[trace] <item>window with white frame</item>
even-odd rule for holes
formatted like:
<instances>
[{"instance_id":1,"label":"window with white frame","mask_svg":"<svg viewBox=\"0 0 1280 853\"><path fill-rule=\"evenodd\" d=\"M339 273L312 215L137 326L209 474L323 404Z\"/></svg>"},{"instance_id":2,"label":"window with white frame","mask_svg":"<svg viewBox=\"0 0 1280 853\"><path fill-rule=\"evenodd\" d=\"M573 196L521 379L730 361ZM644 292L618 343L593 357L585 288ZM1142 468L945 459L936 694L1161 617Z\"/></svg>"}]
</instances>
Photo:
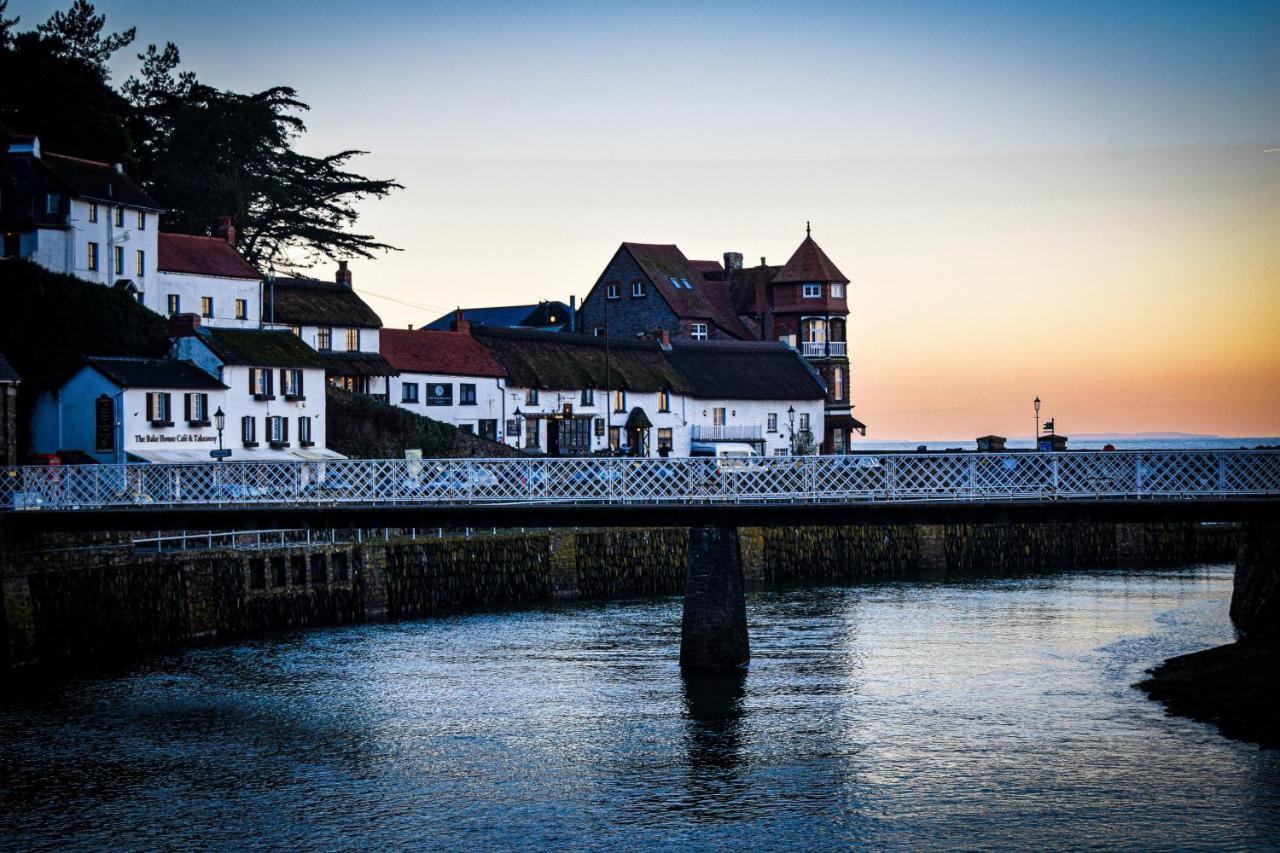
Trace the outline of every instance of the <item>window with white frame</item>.
<instances>
[{"instance_id":1,"label":"window with white frame","mask_svg":"<svg viewBox=\"0 0 1280 853\"><path fill-rule=\"evenodd\" d=\"M137 228L140 230L146 230L146 213L143 211L137 211Z\"/></svg>"},{"instance_id":2,"label":"window with white frame","mask_svg":"<svg viewBox=\"0 0 1280 853\"><path fill-rule=\"evenodd\" d=\"M594 389L589 388L585 388L581 390L580 405L585 406L594 406Z\"/></svg>"},{"instance_id":3,"label":"window with white frame","mask_svg":"<svg viewBox=\"0 0 1280 853\"><path fill-rule=\"evenodd\" d=\"M620 286L617 284L608 284L606 288L606 299L613 300L620 298Z\"/></svg>"},{"instance_id":4,"label":"window with white frame","mask_svg":"<svg viewBox=\"0 0 1280 853\"><path fill-rule=\"evenodd\" d=\"M845 375L843 367L835 366L832 372L832 399L837 400L842 400L846 398L845 381Z\"/></svg>"},{"instance_id":5,"label":"window with white frame","mask_svg":"<svg viewBox=\"0 0 1280 853\"><path fill-rule=\"evenodd\" d=\"M712 411L713 426L724 426L726 423L726 407L715 407Z\"/></svg>"},{"instance_id":6,"label":"window with white frame","mask_svg":"<svg viewBox=\"0 0 1280 853\"><path fill-rule=\"evenodd\" d=\"M89 242L87 245L87 266L89 271L97 271L99 268L99 244L95 242Z\"/></svg>"},{"instance_id":7,"label":"window with white frame","mask_svg":"<svg viewBox=\"0 0 1280 853\"><path fill-rule=\"evenodd\" d=\"M246 320L248 317L248 301L245 299L235 299L235 316L237 320Z\"/></svg>"},{"instance_id":8,"label":"window with white frame","mask_svg":"<svg viewBox=\"0 0 1280 853\"><path fill-rule=\"evenodd\" d=\"M312 436L312 418L309 416L300 416L298 419L298 438L300 446L306 447L313 446L314 442Z\"/></svg>"},{"instance_id":9,"label":"window with white frame","mask_svg":"<svg viewBox=\"0 0 1280 853\"><path fill-rule=\"evenodd\" d=\"M613 411L620 413L626 411L626 392L622 389L618 389L613 392Z\"/></svg>"},{"instance_id":10,"label":"window with white frame","mask_svg":"<svg viewBox=\"0 0 1280 853\"><path fill-rule=\"evenodd\" d=\"M266 421L267 433L268 441L274 446L287 446L288 442L288 422L287 418L280 416L267 416Z\"/></svg>"},{"instance_id":11,"label":"window with white frame","mask_svg":"<svg viewBox=\"0 0 1280 853\"><path fill-rule=\"evenodd\" d=\"M477 405L477 388L475 383L459 383L459 405Z\"/></svg>"},{"instance_id":12,"label":"window with white frame","mask_svg":"<svg viewBox=\"0 0 1280 853\"><path fill-rule=\"evenodd\" d=\"M171 411L171 395L166 392L147 392L146 397L146 419L155 426L172 426Z\"/></svg>"},{"instance_id":13,"label":"window with white frame","mask_svg":"<svg viewBox=\"0 0 1280 853\"><path fill-rule=\"evenodd\" d=\"M327 351L331 350L332 334L332 329L329 327L321 327L317 329L316 338L316 349L322 351Z\"/></svg>"},{"instance_id":14,"label":"window with white frame","mask_svg":"<svg viewBox=\"0 0 1280 853\"><path fill-rule=\"evenodd\" d=\"M774 448L773 452L773 456L778 457L784 457L789 455L789 448Z\"/></svg>"},{"instance_id":15,"label":"window with white frame","mask_svg":"<svg viewBox=\"0 0 1280 853\"><path fill-rule=\"evenodd\" d=\"M820 298L822 289L820 284L803 284L803 298Z\"/></svg>"},{"instance_id":16,"label":"window with white frame","mask_svg":"<svg viewBox=\"0 0 1280 853\"><path fill-rule=\"evenodd\" d=\"M830 288L830 293L832 298L843 298L844 294L844 285L841 283L831 283Z\"/></svg>"},{"instance_id":17,"label":"window with white frame","mask_svg":"<svg viewBox=\"0 0 1280 853\"><path fill-rule=\"evenodd\" d=\"M416 382L402 382L402 402L405 403L415 404L419 402L419 384Z\"/></svg>"},{"instance_id":18,"label":"window with white frame","mask_svg":"<svg viewBox=\"0 0 1280 853\"><path fill-rule=\"evenodd\" d=\"M661 389L658 394L658 412L670 412L670 392L666 389Z\"/></svg>"},{"instance_id":19,"label":"window with white frame","mask_svg":"<svg viewBox=\"0 0 1280 853\"><path fill-rule=\"evenodd\" d=\"M810 431L810 413L800 413L799 418L799 429L802 431Z\"/></svg>"},{"instance_id":20,"label":"window with white frame","mask_svg":"<svg viewBox=\"0 0 1280 853\"><path fill-rule=\"evenodd\" d=\"M645 283L642 281L636 281L632 283L632 289L631 294L633 298L637 298L644 297L646 293Z\"/></svg>"},{"instance_id":21,"label":"window with white frame","mask_svg":"<svg viewBox=\"0 0 1280 853\"><path fill-rule=\"evenodd\" d=\"M604 328L600 326L593 326L593 336L598 337L604 337Z\"/></svg>"},{"instance_id":22,"label":"window with white frame","mask_svg":"<svg viewBox=\"0 0 1280 853\"><path fill-rule=\"evenodd\" d=\"M186 394L184 403L185 413L185 419L191 425L209 425L208 402L208 393L191 392Z\"/></svg>"},{"instance_id":23,"label":"window with white frame","mask_svg":"<svg viewBox=\"0 0 1280 853\"><path fill-rule=\"evenodd\" d=\"M256 419L252 416L245 416L241 418L241 426L242 442L245 447L253 447L257 446L256 433Z\"/></svg>"},{"instance_id":24,"label":"window with white frame","mask_svg":"<svg viewBox=\"0 0 1280 853\"><path fill-rule=\"evenodd\" d=\"M768 413L767 418L767 432L774 433L778 431L778 413Z\"/></svg>"},{"instance_id":25,"label":"window with white frame","mask_svg":"<svg viewBox=\"0 0 1280 853\"><path fill-rule=\"evenodd\" d=\"M346 330L346 350L349 352L358 352L360 349L360 330L355 328Z\"/></svg>"},{"instance_id":26,"label":"window with white frame","mask_svg":"<svg viewBox=\"0 0 1280 853\"><path fill-rule=\"evenodd\" d=\"M296 400L303 399L303 371L299 368L285 368L281 370L281 379L282 391L287 399Z\"/></svg>"},{"instance_id":27,"label":"window with white frame","mask_svg":"<svg viewBox=\"0 0 1280 853\"><path fill-rule=\"evenodd\" d=\"M264 368L250 368L249 375L250 395L260 399L268 399L272 397L272 370Z\"/></svg>"},{"instance_id":28,"label":"window with white frame","mask_svg":"<svg viewBox=\"0 0 1280 853\"><path fill-rule=\"evenodd\" d=\"M205 296L201 298L201 316L205 318L210 319L214 317L214 301L212 297Z\"/></svg>"},{"instance_id":29,"label":"window with white frame","mask_svg":"<svg viewBox=\"0 0 1280 853\"><path fill-rule=\"evenodd\" d=\"M99 220L99 207L97 203L91 202L88 209L88 221L91 223L97 223Z\"/></svg>"},{"instance_id":30,"label":"window with white frame","mask_svg":"<svg viewBox=\"0 0 1280 853\"><path fill-rule=\"evenodd\" d=\"M708 340L708 324L695 322L690 324L690 334L692 339L697 340Z\"/></svg>"}]
</instances>

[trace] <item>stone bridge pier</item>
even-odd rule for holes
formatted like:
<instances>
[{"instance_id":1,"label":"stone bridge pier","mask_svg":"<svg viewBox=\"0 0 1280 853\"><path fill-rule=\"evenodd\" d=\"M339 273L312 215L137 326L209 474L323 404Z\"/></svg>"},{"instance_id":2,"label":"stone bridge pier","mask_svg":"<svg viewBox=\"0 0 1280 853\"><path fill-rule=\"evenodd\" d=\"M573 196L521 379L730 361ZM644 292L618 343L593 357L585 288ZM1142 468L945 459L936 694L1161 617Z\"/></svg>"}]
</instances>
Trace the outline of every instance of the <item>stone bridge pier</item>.
<instances>
[{"instance_id":1,"label":"stone bridge pier","mask_svg":"<svg viewBox=\"0 0 1280 853\"><path fill-rule=\"evenodd\" d=\"M745 666L750 659L745 600L745 585L739 537L736 527L694 527L689 530L686 585L683 613L680 664L686 670L721 671L732 670Z\"/></svg>"}]
</instances>

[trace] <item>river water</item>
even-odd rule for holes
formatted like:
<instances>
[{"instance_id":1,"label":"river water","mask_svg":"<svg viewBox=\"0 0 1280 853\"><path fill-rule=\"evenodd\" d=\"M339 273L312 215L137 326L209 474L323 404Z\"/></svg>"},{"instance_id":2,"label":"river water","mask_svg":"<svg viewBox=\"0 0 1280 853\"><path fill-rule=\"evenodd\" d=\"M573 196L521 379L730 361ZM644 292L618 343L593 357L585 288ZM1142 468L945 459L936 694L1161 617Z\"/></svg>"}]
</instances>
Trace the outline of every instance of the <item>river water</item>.
<instances>
[{"instance_id":1,"label":"river water","mask_svg":"<svg viewBox=\"0 0 1280 853\"><path fill-rule=\"evenodd\" d=\"M741 679L685 682L677 666L681 601L669 597L324 630L149 658L126 669L64 678L27 698L0 701L0 802L5 847L353 846L557 847L990 848L1059 846L1252 847L1280 844L1280 754L1226 740L1206 725L1170 717L1130 685L1166 656L1229 641L1230 566L1175 571L1073 573L951 583L899 583L758 593L748 599L754 661Z\"/></svg>"}]
</instances>

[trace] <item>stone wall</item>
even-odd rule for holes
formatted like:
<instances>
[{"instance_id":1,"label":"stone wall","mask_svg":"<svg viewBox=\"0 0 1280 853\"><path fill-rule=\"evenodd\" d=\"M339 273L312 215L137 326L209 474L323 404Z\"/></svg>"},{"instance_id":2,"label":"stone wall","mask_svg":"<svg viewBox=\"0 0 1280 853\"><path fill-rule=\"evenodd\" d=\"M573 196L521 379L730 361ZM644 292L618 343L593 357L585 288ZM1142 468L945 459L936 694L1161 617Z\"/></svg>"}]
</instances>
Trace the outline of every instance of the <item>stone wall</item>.
<instances>
[{"instance_id":1,"label":"stone wall","mask_svg":"<svg viewBox=\"0 0 1280 853\"><path fill-rule=\"evenodd\" d=\"M423 617L477 609L519 606L561 599L606 599L626 596L679 594L684 590L689 543L687 528L539 532L453 539L405 539L363 543L164 555L136 555L126 547L104 547L97 551L28 553L0 540L0 603L0 668L117 658L199 642L225 641L273 630ZM1230 527L1100 525L944 526L861 526L740 529L739 544L747 587L918 577L921 572L944 576L1019 570L1179 564L1234 559L1237 531Z\"/></svg>"},{"instance_id":2,"label":"stone wall","mask_svg":"<svg viewBox=\"0 0 1280 853\"><path fill-rule=\"evenodd\" d=\"M1280 523L1254 522L1245 526L1236 574L1230 613L1233 623L1241 640L1249 642L1280 642Z\"/></svg>"}]
</instances>

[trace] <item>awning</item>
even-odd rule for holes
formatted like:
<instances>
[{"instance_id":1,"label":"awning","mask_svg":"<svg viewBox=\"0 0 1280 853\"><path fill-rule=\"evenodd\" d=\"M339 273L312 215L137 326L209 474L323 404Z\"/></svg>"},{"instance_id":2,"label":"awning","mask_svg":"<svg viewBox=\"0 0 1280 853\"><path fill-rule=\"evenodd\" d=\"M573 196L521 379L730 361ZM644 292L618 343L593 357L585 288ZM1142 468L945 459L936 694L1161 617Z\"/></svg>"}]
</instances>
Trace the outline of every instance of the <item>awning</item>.
<instances>
[{"instance_id":1,"label":"awning","mask_svg":"<svg viewBox=\"0 0 1280 853\"><path fill-rule=\"evenodd\" d=\"M230 462L287 461L321 461L346 459L343 455L331 450L320 448L290 448L275 450L268 448L231 448L232 454L226 461ZM206 463L214 461L207 450L148 450L128 451L130 461L138 461L156 463Z\"/></svg>"},{"instance_id":2,"label":"awning","mask_svg":"<svg viewBox=\"0 0 1280 853\"><path fill-rule=\"evenodd\" d=\"M857 431L865 437L867 426L850 415L831 415L825 417L824 422L827 429L836 428L852 429Z\"/></svg>"},{"instance_id":3,"label":"awning","mask_svg":"<svg viewBox=\"0 0 1280 853\"><path fill-rule=\"evenodd\" d=\"M628 416L625 426L626 430L648 429L652 429L652 424L643 409L637 406L632 409Z\"/></svg>"}]
</instances>

